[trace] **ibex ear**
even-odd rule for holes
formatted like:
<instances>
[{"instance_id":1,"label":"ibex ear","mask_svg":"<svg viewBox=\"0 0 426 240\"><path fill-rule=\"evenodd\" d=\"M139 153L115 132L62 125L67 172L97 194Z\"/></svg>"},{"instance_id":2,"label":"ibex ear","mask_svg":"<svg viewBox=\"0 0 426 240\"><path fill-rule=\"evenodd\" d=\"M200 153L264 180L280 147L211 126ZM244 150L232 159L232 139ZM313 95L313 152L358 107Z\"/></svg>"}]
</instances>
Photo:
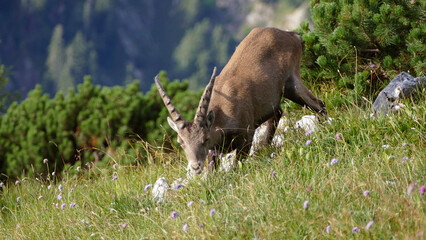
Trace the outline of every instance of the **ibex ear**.
<instances>
[{"instance_id":1,"label":"ibex ear","mask_svg":"<svg viewBox=\"0 0 426 240\"><path fill-rule=\"evenodd\" d=\"M169 124L172 129L178 133L178 131L179 133L178 128L176 124L170 117L167 117L168 124Z\"/></svg>"},{"instance_id":2,"label":"ibex ear","mask_svg":"<svg viewBox=\"0 0 426 240\"><path fill-rule=\"evenodd\" d=\"M207 128L210 129L215 119L215 115L213 110L210 110L207 116L206 122L207 124Z\"/></svg>"}]
</instances>

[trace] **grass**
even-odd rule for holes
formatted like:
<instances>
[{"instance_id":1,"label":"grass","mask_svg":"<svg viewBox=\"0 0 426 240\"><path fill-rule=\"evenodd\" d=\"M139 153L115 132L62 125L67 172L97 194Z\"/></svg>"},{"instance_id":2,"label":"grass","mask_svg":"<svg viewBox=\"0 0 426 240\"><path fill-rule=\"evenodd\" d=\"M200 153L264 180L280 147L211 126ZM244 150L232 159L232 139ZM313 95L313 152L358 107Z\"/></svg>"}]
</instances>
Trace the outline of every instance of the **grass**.
<instances>
[{"instance_id":1,"label":"grass","mask_svg":"<svg viewBox=\"0 0 426 240\"><path fill-rule=\"evenodd\" d=\"M418 105L408 102L400 113L385 117L370 118L370 109L349 104L337 107L328 106L330 117L335 119L334 123L321 125L319 130L307 136L298 130L286 133L282 148L271 147L263 150L249 161L240 164L234 172L213 174L204 180L194 179L178 190L170 190L164 204L156 204L151 198L151 189L144 191L145 186L153 183L160 177L166 177L170 184L174 179L186 177L184 157L178 153L149 152L153 160L148 164L133 166L121 164L128 161L127 153L122 153L111 161L108 167L101 169L93 165L76 175L64 171L61 182L51 176L46 180L31 178L20 179L18 184L11 183L4 186L0 192L0 239L255 239L406 239L421 238L425 228L425 196L420 193L419 187L425 184L425 144L426 100L423 96ZM299 119L304 114L311 114L304 109L286 104L287 119ZM175 219L171 217L174 210L180 215ZM366 226L371 221L375 222L367 231ZM330 165L333 158L339 159L336 164ZM304 201L309 201L309 206L304 210ZM330 98L324 97L327 104L331 105ZM351 232L356 226L361 232ZM306 140L313 140L309 145L305 146ZM326 226L331 226L328 234ZM215 214L209 214L214 208ZM364 196L366 190L371 192ZM190 201L195 202L188 207Z\"/></svg>"}]
</instances>

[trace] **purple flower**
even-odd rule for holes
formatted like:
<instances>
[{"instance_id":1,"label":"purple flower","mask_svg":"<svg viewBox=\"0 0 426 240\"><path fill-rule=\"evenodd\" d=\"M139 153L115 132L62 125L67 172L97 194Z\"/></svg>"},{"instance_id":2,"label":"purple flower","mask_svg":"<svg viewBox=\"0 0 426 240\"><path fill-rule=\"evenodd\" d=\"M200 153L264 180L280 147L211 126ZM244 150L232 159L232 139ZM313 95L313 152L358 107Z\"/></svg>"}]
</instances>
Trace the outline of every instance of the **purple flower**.
<instances>
[{"instance_id":1,"label":"purple flower","mask_svg":"<svg viewBox=\"0 0 426 240\"><path fill-rule=\"evenodd\" d=\"M273 179L275 177L276 173L276 172L277 171L273 170L271 175Z\"/></svg>"},{"instance_id":2,"label":"purple flower","mask_svg":"<svg viewBox=\"0 0 426 240\"><path fill-rule=\"evenodd\" d=\"M366 198L370 193L370 191L369 190L365 190L363 193L363 194Z\"/></svg>"},{"instance_id":3,"label":"purple flower","mask_svg":"<svg viewBox=\"0 0 426 240\"><path fill-rule=\"evenodd\" d=\"M362 231L358 228L358 227L354 227L351 231L353 233L358 233Z\"/></svg>"},{"instance_id":4,"label":"purple flower","mask_svg":"<svg viewBox=\"0 0 426 240\"><path fill-rule=\"evenodd\" d=\"M366 226L365 228L368 230L370 227L371 229L372 224L373 226L374 221L369 221Z\"/></svg>"},{"instance_id":5,"label":"purple flower","mask_svg":"<svg viewBox=\"0 0 426 240\"><path fill-rule=\"evenodd\" d=\"M61 192L57 197L58 200L61 200L62 198Z\"/></svg>"},{"instance_id":6,"label":"purple flower","mask_svg":"<svg viewBox=\"0 0 426 240\"><path fill-rule=\"evenodd\" d=\"M38 198L39 199L43 198L44 197L40 195Z\"/></svg>"},{"instance_id":7,"label":"purple flower","mask_svg":"<svg viewBox=\"0 0 426 240\"><path fill-rule=\"evenodd\" d=\"M71 188L70 190L71 194L75 189L73 188Z\"/></svg>"},{"instance_id":8,"label":"purple flower","mask_svg":"<svg viewBox=\"0 0 426 240\"><path fill-rule=\"evenodd\" d=\"M70 208L74 208L76 206L76 202L75 204L74 202L70 204Z\"/></svg>"},{"instance_id":9,"label":"purple flower","mask_svg":"<svg viewBox=\"0 0 426 240\"><path fill-rule=\"evenodd\" d=\"M64 203L62 204L61 205L61 209L63 210L65 208L66 204Z\"/></svg>"},{"instance_id":10,"label":"purple flower","mask_svg":"<svg viewBox=\"0 0 426 240\"><path fill-rule=\"evenodd\" d=\"M61 193L62 191L62 185L61 183L58 187L58 189Z\"/></svg>"},{"instance_id":11,"label":"purple flower","mask_svg":"<svg viewBox=\"0 0 426 240\"><path fill-rule=\"evenodd\" d=\"M43 165L44 164L48 163L48 159L46 157L43 161Z\"/></svg>"},{"instance_id":12,"label":"purple flower","mask_svg":"<svg viewBox=\"0 0 426 240\"><path fill-rule=\"evenodd\" d=\"M114 175L112 181L113 181L118 179L118 177Z\"/></svg>"},{"instance_id":13,"label":"purple flower","mask_svg":"<svg viewBox=\"0 0 426 240\"><path fill-rule=\"evenodd\" d=\"M376 65L372 64L371 63L370 68L374 68L375 66Z\"/></svg>"},{"instance_id":14,"label":"purple flower","mask_svg":"<svg viewBox=\"0 0 426 240\"><path fill-rule=\"evenodd\" d=\"M213 166L215 161L213 160L212 159L209 163L209 167L211 168Z\"/></svg>"},{"instance_id":15,"label":"purple flower","mask_svg":"<svg viewBox=\"0 0 426 240\"><path fill-rule=\"evenodd\" d=\"M336 164L339 160L337 158L333 158L330 163L330 166Z\"/></svg>"},{"instance_id":16,"label":"purple flower","mask_svg":"<svg viewBox=\"0 0 426 240\"><path fill-rule=\"evenodd\" d=\"M306 136L308 136L314 132L311 130L310 130L306 132L305 135Z\"/></svg>"},{"instance_id":17,"label":"purple flower","mask_svg":"<svg viewBox=\"0 0 426 240\"><path fill-rule=\"evenodd\" d=\"M17 201L18 203L21 197L17 197Z\"/></svg>"},{"instance_id":18,"label":"purple flower","mask_svg":"<svg viewBox=\"0 0 426 240\"><path fill-rule=\"evenodd\" d=\"M79 172L81 168L80 166L77 166L76 171Z\"/></svg>"},{"instance_id":19,"label":"purple flower","mask_svg":"<svg viewBox=\"0 0 426 240\"><path fill-rule=\"evenodd\" d=\"M127 226L128 225L124 223L121 225L124 230Z\"/></svg>"},{"instance_id":20,"label":"purple flower","mask_svg":"<svg viewBox=\"0 0 426 240\"><path fill-rule=\"evenodd\" d=\"M306 209L307 209L309 205L309 201L307 199L303 204L303 208Z\"/></svg>"},{"instance_id":21,"label":"purple flower","mask_svg":"<svg viewBox=\"0 0 426 240\"><path fill-rule=\"evenodd\" d=\"M313 191L312 190L310 187L306 187L305 190L309 192Z\"/></svg>"},{"instance_id":22,"label":"purple flower","mask_svg":"<svg viewBox=\"0 0 426 240\"><path fill-rule=\"evenodd\" d=\"M152 184L149 184L144 187L144 191L147 191L150 187L151 189Z\"/></svg>"},{"instance_id":23,"label":"purple flower","mask_svg":"<svg viewBox=\"0 0 426 240\"><path fill-rule=\"evenodd\" d=\"M0 188L3 188L4 184L3 182L0 182Z\"/></svg>"},{"instance_id":24,"label":"purple flower","mask_svg":"<svg viewBox=\"0 0 426 240\"><path fill-rule=\"evenodd\" d=\"M407 188L407 195L410 195L414 189L415 185L416 184L410 184Z\"/></svg>"},{"instance_id":25,"label":"purple flower","mask_svg":"<svg viewBox=\"0 0 426 240\"><path fill-rule=\"evenodd\" d=\"M405 147L407 145L404 141L404 143L402 143L402 147Z\"/></svg>"},{"instance_id":26,"label":"purple flower","mask_svg":"<svg viewBox=\"0 0 426 240\"><path fill-rule=\"evenodd\" d=\"M191 202L188 202L187 206L189 207L193 205L194 203L194 201L189 201Z\"/></svg>"},{"instance_id":27,"label":"purple flower","mask_svg":"<svg viewBox=\"0 0 426 240\"><path fill-rule=\"evenodd\" d=\"M307 140L305 144L307 146L313 141L311 140Z\"/></svg>"},{"instance_id":28,"label":"purple flower","mask_svg":"<svg viewBox=\"0 0 426 240\"><path fill-rule=\"evenodd\" d=\"M423 185L419 187L420 194L423 195L424 195L425 190L425 186Z\"/></svg>"},{"instance_id":29,"label":"purple flower","mask_svg":"<svg viewBox=\"0 0 426 240\"><path fill-rule=\"evenodd\" d=\"M20 182L18 179L15 183L15 185L18 185Z\"/></svg>"},{"instance_id":30,"label":"purple flower","mask_svg":"<svg viewBox=\"0 0 426 240\"><path fill-rule=\"evenodd\" d=\"M331 225L328 225L326 228L326 232L329 233L330 233Z\"/></svg>"},{"instance_id":31,"label":"purple flower","mask_svg":"<svg viewBox=\"0 0 426 240\"><path fill-rule=\"evenodd\" d=\"M114 168L116 171L117 167L117 164L114 164L113 166L113 170Z\"/></svg>"},{"instance_id":32,"label":"purple flower","mask_svg":"<svg viewBox=\"0 0 426 240\"><path fill-rule=\"evenodd\" d=\"M181 215L176 211L173 211L171 214L171 218L174 219L175 219Z\"/></svg>"},{"instance_id":33,"label":"purple flower","mask_svg":"<svg viewBox=\"0 0 426 240\"><path fill-rule=\"evenodd\" d=\"M336 134L336 139L338 139L338 140L342 138L342 135L339 133Z\"/></svg>"},{"instance_id":34,"label":"purple flower","mask_svg":"<svg viewBox=\"0 0 426 240\"><path fill-rule=\"evenodd\" d=\"M215 209L211 209L210 212L210 216L213 216L216 211Z\"/></svg>"},{"instance_id":35,"label":"purple flower","mask_svg":"<svg viewBox=\"0 0 426 240\"><path fill-rule=\"evenodd\" d=\"M176 185L175 189L177 190L181 188L182 187L184 186L180 183Z\"/></svg>"},{"instance_id":36,"label":"purple flower","mask_svg":"<svg viewBox=\"0 0 426 240\"><path fill-rule=\"evenodd\" d=\"M52 186L50 184L48 187L48 190L50 190Z\"/></svg>"},{"instance_id":37,"label":"purple flower","mask_svg":"<svg viewBox=\"0 0 426 240\"><path fill-rule=\"evenodd\" d=\"M185 224L182 229L183 229L184 232L187 232L188 226L188 224Z\"/></svg>"},{"instance_id":38,"label":"purple flower","mask_svg":"<svg viewBox=\"0 0 426 240\"><path fill-rule=\"evenodd\" d=\"M403 157L402 160L403 165L405 162L406 161L408 160L408 157Z\"/></svg>"},{"instance_id":39,"label":"purple flower","mask_svg":"<svg viewBox=\"0 0 426 240\"><path fill-rule=\"evenodd\" d=\"M199 228L203 228L203 224L199 224Z\"/></svg>"}]
</instances>

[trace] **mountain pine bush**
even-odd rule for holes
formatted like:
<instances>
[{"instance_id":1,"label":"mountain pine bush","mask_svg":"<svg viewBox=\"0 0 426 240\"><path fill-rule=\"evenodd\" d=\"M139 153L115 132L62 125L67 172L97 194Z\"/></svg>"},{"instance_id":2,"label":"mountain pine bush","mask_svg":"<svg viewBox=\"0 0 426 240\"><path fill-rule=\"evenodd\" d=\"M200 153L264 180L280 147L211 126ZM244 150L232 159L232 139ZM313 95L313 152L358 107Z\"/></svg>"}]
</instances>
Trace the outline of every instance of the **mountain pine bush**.
<instances>
[{"instance_id":1,"label":"mountain pine bush","mask_svg":"<svg viewBox=\"0 0 426 240\"><path fill-rule=\"evenodd\" d=\"M350 91L356 95L375 95L393 77L403 71L409 72L413 75L424 75L426 64L425 60L426 54L425 36L426 28L425 19L426 1L421 1L391 0L377 1L348 1L312 0L310 4L313 23L313 30L309 30L309 25L306 21L298 31L302 34L305 45L305 53L302 74L303 79L313 79L319 81L335 81L339 87Z\"/></svg>"}]
</instances>

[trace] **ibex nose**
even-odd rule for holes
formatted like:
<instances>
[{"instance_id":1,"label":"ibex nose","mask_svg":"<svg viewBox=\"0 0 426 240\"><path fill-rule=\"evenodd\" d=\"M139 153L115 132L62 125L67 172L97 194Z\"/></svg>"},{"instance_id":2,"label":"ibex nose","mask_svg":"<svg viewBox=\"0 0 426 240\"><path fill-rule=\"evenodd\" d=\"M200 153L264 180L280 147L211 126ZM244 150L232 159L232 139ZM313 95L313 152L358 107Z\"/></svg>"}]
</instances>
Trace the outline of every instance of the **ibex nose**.
<instances>
[{"instance_id":1,"label":"ibex nose","mask_svg":"<svg viewBox=\"0 0 426 240\"><path fill-rule=\"evenodd\" d=\"M198 164L197 164L195 168L192 164L191 167L192 171L196 174L201 174L202 170L201 166Z\"/></svg>"}]
</instances>

